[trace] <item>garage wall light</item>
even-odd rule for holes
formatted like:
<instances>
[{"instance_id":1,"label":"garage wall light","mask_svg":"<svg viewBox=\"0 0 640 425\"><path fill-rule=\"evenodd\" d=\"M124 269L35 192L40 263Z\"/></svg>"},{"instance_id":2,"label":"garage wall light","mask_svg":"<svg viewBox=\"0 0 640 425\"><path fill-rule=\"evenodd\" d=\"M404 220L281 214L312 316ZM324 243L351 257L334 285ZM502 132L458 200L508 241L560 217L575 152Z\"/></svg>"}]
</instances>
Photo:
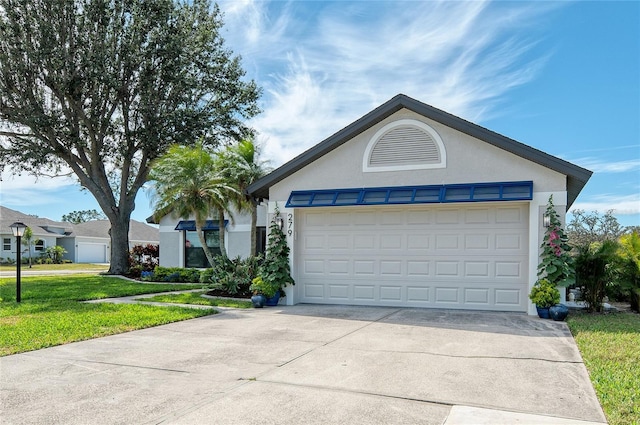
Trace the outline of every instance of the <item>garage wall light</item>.
<instances>
[{"instance_id":1,"label":"garage wall light","mask_svg":"<svg viewBox=\"0 0 640 425\"><path fill-rule=\"evenodd\" d=\"M550 227L551 223L551 219L550 215L545 213L543 216L543 226L546 227Z\"/></svg>"},{"instance_id":2,"label":"garage wall light","mask_svg":"<svg viewBox=\"0 0 640 425\"><path fill-rule=\"evenodd\" d=\"M282 230L284 226L284 219L283 221L282 217L278 216L279 217L275 218L275 222L279 229Z\"/></svg>"}]
</instances>

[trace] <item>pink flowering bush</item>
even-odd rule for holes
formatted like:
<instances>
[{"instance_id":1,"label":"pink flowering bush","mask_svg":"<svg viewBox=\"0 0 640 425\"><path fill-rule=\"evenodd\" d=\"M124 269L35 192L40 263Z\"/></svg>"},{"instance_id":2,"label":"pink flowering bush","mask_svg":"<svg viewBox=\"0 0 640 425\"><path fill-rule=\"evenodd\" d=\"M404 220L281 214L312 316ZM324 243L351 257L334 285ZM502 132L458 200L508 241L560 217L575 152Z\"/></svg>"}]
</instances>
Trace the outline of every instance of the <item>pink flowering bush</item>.
<instances>
[{"instance_id":1,"label":"pink flowering bush","mask_svg":"<svg viewBox=\"0 0 640 425\"><path fill-rule=\"evenodd\" d=\"M571 249L568 243L568 239L562 227L559 216L554 208L552 196L551 196L548 203L545 214L550 217L550 225L546 229L544 238L541 246L542 252L537 274L539 279L545 279L557 286L568 286L575 283L575 276L573 260L569 253Z\"/></svg>"}]
</instances>

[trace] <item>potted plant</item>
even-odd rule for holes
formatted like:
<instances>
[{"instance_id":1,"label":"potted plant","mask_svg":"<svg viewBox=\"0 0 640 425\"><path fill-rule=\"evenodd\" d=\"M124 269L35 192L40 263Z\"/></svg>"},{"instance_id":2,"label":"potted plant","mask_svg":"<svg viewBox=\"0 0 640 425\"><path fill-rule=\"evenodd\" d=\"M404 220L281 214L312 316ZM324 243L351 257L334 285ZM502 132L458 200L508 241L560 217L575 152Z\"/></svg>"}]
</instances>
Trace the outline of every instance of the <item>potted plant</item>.
<instances>
[{"instance_id":1,"label":"potted plant","mask_svg":"<svg viewBox=\"0 0 640 425\"><path fill-rule=\"evenodd\" d=\"M271 297L266 294L267 298L266 303L267 306L274 306L278 304L280 296L284 295L283 289L288 285L294 285L295 282L290 273L289 256L290 249L287 244L286 237L277 219L279 216L279 208L276 206L269 230L269 238L266 251L265 259L259 270L258 278L254 279L254 285L257 281L266 286L273 288L274 292Z\"/></svg>"},{"instance_id":2,"label":"potted plant","mask_svg":"<svg viewBox=\"0 0 640 425\"><path fill-rule=\"evenodd\" d=\"M266 300L275 296L279 292L279 288L278 288L270 283L263 280L260 275L252 280L252 285L251 283L250 290L254 292L251 300L255 308L262 308L266 304Z\"/></svg>"},{"instance_id":3,"label":"potted plant","mask_svg":"<svg viewBox=\"0 0 640 425\"><path fill-rule=\"evenodd\" d=\"M555 284L546 279L542 279L537 281L531 290L529 297L536 306L537 311L540 318L550 318L549 313L549 308L559 303L560 299L560 293Z\"/></svg>"}]
</instances>

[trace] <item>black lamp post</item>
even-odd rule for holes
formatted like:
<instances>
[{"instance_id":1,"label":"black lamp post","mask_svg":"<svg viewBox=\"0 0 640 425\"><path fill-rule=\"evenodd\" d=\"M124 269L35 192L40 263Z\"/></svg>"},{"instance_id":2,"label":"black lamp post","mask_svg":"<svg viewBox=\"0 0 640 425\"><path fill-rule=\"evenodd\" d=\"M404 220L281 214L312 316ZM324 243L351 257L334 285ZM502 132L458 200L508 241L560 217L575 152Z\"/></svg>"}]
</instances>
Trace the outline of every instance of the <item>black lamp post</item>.
<instances>
[{"instance_id":1,"label":"black lamp post","mask_svg":"<svg viewBox=\"0 0 640 425\"><path fill-rule=\"evenodd\" d=\"M9 226L12 230L13 234L16 238L17 243L16 254L16 265L17 263L16 278L17 289L16 296L16 300L19 304L21 301L21 239L27 226L21 222L15 222Z\"/></svg>"}]
</instances>

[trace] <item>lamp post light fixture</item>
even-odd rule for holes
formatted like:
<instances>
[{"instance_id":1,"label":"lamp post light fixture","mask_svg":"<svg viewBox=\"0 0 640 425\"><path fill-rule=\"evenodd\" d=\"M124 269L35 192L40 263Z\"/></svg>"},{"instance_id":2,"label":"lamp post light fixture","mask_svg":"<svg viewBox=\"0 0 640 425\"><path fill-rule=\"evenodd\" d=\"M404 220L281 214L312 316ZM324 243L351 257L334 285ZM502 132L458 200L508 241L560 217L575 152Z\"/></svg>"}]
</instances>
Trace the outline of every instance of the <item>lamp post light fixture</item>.
<instances>
[{"instance_id":1,"label":"lamp post light fixture","mask_svg":"<svg viewBox=\"0 0 640 425\"><path fill-rule=\"evenodd\" d=\"M20 222L15 222L9 226L11 229L13 234L16 238L17 245L16 250L16 262L17 266L16 275L16 300L19 304L21 301L21 239L27 227L24 223Z\"/></svg>"}]
</instances>

